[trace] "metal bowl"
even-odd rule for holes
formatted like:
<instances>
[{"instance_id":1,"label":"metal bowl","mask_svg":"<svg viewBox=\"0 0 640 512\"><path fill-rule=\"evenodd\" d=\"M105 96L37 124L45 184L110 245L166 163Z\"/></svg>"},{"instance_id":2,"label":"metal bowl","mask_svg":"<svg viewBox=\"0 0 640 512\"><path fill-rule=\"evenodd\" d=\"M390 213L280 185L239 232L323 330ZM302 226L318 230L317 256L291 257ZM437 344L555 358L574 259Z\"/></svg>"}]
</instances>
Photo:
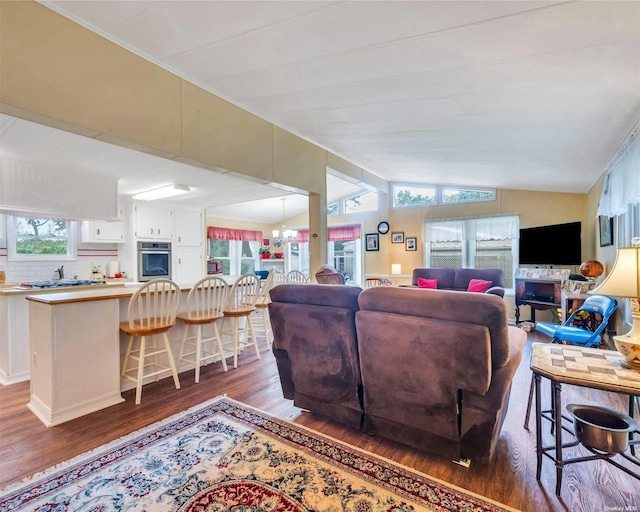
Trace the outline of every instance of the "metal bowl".
<instances>
[{"instance_id":1,"label":"metal bowl","mask_svg":"<svg viewBox=\"0 0 640 512\"><path fill-rule=\"evenodd\" d=\"M585 446L610 454L625 452L628 446L628 434L638 428L637 422L628 415L609 408L591 405L568 404L567 411L574 417L574 432L579 441Z\"/></svg>"}]
</instances>

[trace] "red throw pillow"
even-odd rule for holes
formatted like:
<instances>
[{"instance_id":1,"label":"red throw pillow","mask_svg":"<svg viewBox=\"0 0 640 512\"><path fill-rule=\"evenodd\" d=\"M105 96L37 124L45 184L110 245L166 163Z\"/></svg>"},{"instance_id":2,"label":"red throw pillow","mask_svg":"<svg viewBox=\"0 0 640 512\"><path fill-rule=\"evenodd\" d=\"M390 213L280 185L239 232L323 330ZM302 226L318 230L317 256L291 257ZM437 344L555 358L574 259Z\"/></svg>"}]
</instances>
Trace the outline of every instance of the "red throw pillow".
<instances>
[{"instance_id":1,"label":"red throw pillow","mask_svg":"<svg viewBox=\"0 0 640 512\"><path fill-rule=\"evenodd\" d=\"M492 285L492 281L483 280L477 279L470 279L467 292L476 292L483 293L487 291Z\"/></svg>"},{"instance_id":2,"label":"red throw pillow","mask_svg":"<svg viewBox=\"0 0 640 512\"><path fill-rule=\"evenodd\" d=\"M417 278L417 283L419 288L422 288L437 289L437 285L438 281L437 279L433 279Z\"/></svg>"}]
</instances>

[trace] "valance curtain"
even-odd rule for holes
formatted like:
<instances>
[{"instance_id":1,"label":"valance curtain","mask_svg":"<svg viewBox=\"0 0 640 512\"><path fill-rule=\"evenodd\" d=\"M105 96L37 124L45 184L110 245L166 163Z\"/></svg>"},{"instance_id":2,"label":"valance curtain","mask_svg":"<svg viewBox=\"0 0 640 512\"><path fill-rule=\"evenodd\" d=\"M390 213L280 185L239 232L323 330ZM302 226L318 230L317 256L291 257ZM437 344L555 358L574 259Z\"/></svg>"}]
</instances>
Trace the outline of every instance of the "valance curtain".
<instances>
[{"instance_id":1,"label":"valance curtain","mask_svg":"<svg viewBox=\"0 0 640 512\"><path fill-rule=\"evenodd\" d=\"M597 215L611 217L622 215L626 213L629 207L640 203L640 143L638 139L640 135L640 125L631 133L629 141L618 156L617 155L607 169Z\"/></svg>"},{"instance_id":2,"label":"valance curtain","mask_svg":"<svg viewBox=\"0 0 640 512\"><path fill-rule=\"evenodd\" d=\"M334 242L339 241L347 241L360 239L361 235L361 230L359 225L352 225L350 226L345 226L329 227L327 230L327 235L328 241ZM302 243L309 243L309 230L298 230L296 236L292 240L293 242Z\"/></svg>"},{"instance_id":3,"label":"valance curtain","mask_svg":"<svg viewBox=\"0 0 640 512\"><path fill-rule=\"evenodd\" d=\"M262 242L263 238L262 231L252 230L247 230L226 228L209 226L207 232L207 239L232 240Z\"/></svg>"},{"instance_id":4,"label":"valance curtain","mask_svg":"<svg viewBox=\"0 0 640 512\"><path fill-rule=\"evenodd\" d=\"M447 220L425 221L423 229L423 233L425 241L430 242L448 242L470 240L511 240L519 238L519 220L517 216L510 215L508 216L498 216L478 218L471 218Z\"/></svg>"}]
</instances>

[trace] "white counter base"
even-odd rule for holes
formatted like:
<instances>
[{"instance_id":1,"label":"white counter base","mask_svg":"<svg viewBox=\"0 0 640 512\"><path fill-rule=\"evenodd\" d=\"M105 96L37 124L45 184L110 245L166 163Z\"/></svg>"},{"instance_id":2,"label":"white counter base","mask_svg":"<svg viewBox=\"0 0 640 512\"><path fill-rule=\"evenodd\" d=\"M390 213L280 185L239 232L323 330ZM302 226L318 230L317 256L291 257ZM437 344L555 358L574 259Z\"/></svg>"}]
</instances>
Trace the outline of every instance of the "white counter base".
<instances>
[{"instance_id":1,"label":"white counter base","mask_svg":"<svg viewBox=\"0 0 640 512\"><path fill-rule=\"evenodd\" d=\"M63 423L97 411L125 401L119 393L115 397L112 393L102 398L96 397L85 403L80 403L66 409L54 411L32 394L30 401L27 406L42 422L47 427L55 426Z\"/></svg>"},{"instance_id":2,"label":"white counter base","mask_svg":"<svg viewBox=\"0 0 640 512\"><path fill-rule=\"evenodd\" d=\"M120 391L119 299L114 298L96 301L51 304L29 300L30 326L31 399L28 407L45 425L52 426L119 403L123 401Z\"/></svg>"}]
</instances>

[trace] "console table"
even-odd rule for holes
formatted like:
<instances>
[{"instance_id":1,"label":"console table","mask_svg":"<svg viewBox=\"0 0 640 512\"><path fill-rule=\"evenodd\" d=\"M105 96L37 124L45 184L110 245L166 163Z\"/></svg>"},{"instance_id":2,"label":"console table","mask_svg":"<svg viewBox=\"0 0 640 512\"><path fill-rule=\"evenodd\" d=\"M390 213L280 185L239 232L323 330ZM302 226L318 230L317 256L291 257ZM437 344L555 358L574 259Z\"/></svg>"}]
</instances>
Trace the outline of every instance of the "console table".
<instances>
[{"instance_id":1,"label":"console table","mask_svg":"<svg viewBox=\"0 0 640 512\"><path fill-rule=\"evenodd\" d=\"M515 278L516 287L515 304L515 316L516 324L520 322L520 305L529 305L531 308L531 322L535 323L535 309L543 310L561 307L561 289L562 279L538 278Z\"/></svg>"},{"instance_id":2,"label":"console table","mask_svg":"<svg viewBox=\"0 0 640 512\"><path fill-rule=\"evenodd\" d=\"M629 416L634 417L634 398L640 395L640 372L624 368L619 364L622 357L619 352L578 346L542 343L534 343L532 347L531 366L535 381L536 419L536 442L537 464L536 479L540 481L543 455L555 462L556 470L556 496L560 495L563 468L568 464L602 459L634 477L640 479L640 460L635 455L635 446L640 444L640 439L634 440L634 433L629 434L629 445L631 454L604 454L585 446L593 455L563 460L563 448L579 445L577 440L563 444L562 437L563 430L573 435L573 430L562 424L563 420L572 421L569 417L562 415L562 384L568 384L629 395ZM551 381L552 409L543 411L541 407L541 377L547 378ZM555 444L550 446L542 446L542 418L551 421ZM611 459L615 455L623 458L639 468L637 473Z\"/></svg>"}]
</instances>

